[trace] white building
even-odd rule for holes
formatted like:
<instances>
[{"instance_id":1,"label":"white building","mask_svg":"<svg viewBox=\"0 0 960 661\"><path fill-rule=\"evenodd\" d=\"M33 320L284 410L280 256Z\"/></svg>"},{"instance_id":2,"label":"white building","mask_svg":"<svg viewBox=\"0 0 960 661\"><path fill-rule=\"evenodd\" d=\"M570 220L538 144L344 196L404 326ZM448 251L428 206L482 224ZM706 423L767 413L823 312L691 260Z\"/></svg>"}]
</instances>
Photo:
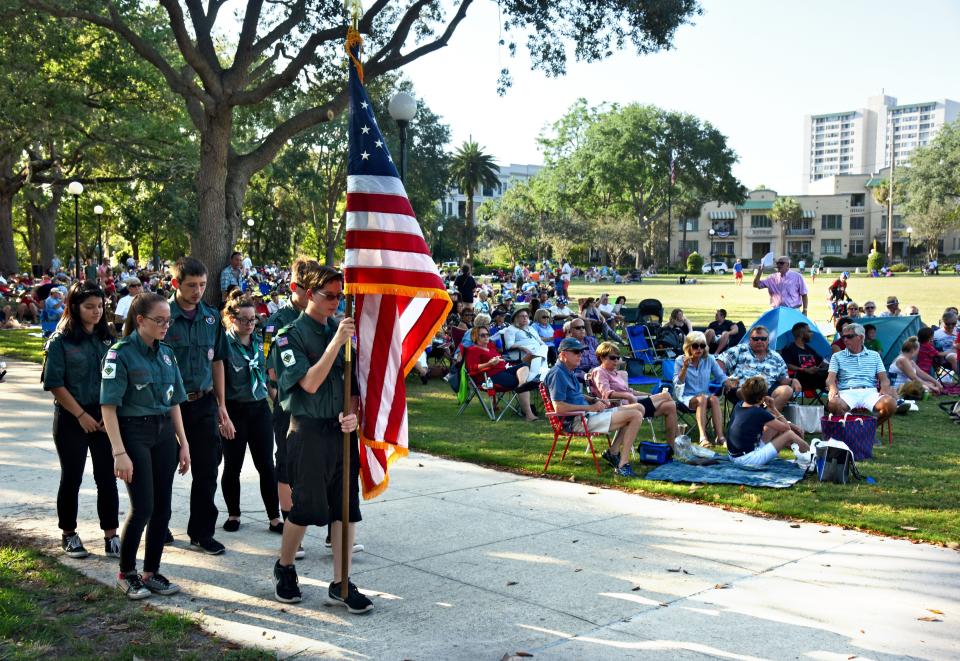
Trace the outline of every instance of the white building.
<instances>
[{"instance_id":1,"label":"white building","mask_svg":"<svg viewBox=\"0 0 960 661\"><path fill-rule=\"evenodd\" d=\"M898 104L895 97L880 95L868 98L865 108L817 115L806 115L804 121L804 142L802 192L809 193L811 183L836 175L856 175L871 174L890 166L891 152L891 136L897 166L907 165L915 148L928 144L943 125L960 117L960 103L947 99L918 103Z\"/></svg>"},{"instance_id":2,"label":"white building","mask_svg":"<svg viewBox=\"0 0 960 661\"><path fill-rule=\"evenodd\" d=\"M672 249L671 262L682 261L689 252L697 251L707 261L725 261L731 265L736 258L755 262L769 252L791 255L794 261L827 258L864 259L874 244L881 253L885 251L887 209L874 200L872 191L890 172L885 170L876 175L831 175L811 184L811 194L793 196L803 208L802 220L782 228L769 217L778 195L776 191L765 189L751 191L741 205L712 202L703 205L698 216L678 222L672 229ZM893 253L904 260L912 241L910 230L898 210L894 207L893 224ZM960 252L960 232L949 232L940 242L940 253L953 254ZM686 246L682 245L684 221L686 225ZM913 241L914 252L920 249Z\"/></svg>"},{"instance_id":3,"label":"white building","mask_svg":"<svg viewBox=\"0 0 960 661\"><path fill-rule=\"evenodd\" d=\"M484 202L494 199L498 199L512 186L518 183L528 181L542 169L543 165L533 165L511 164L500 168L498 185L475 192L474 199L474 208L477 209ZM465 218L466 195L458 188L452 188L440 202L441 213L448 217Z\"/></svg>"}]
</instances>

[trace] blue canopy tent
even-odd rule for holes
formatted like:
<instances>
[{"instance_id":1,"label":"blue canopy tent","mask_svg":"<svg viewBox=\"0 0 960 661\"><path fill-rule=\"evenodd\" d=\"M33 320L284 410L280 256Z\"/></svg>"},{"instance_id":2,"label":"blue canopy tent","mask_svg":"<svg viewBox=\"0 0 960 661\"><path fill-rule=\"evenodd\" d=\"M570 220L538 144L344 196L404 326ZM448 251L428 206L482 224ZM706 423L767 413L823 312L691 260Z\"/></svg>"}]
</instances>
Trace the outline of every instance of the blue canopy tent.
<instances>
[{"instance_id":1,"label":"blue canopy tent","mask_svg":"<svg viewBox=\"0 0 960 661\"><path fill-rule=\"evenodd\" d=\"M895 317L862 317L855 320L862 325L873 324L877 329L877 339L883 347L881 355L885 366L889 367L900 353L901 344L911 336L915 336L923 324L919 316L914 315Z\"/></svg>"},{"instance_id":2,"label":"blue canopy tent","mask_svg":"<svg viewBox=\"0 0 960 661\"><path fill-rule=\"evenodd\" d=\"M773 349L779 351L793 342L792 329L795 324L799 322L807 323L814 335L809 344L815 351L825 358L829 358L832 352L830 343L820 331L817 324L797 310L787 307L778 307L770 310L765 313L751 325L740 341L741 344L749 342L749 337L753 328L759 324L769 329L770 341L769 346Z\"/></svg>"}]
</instances>

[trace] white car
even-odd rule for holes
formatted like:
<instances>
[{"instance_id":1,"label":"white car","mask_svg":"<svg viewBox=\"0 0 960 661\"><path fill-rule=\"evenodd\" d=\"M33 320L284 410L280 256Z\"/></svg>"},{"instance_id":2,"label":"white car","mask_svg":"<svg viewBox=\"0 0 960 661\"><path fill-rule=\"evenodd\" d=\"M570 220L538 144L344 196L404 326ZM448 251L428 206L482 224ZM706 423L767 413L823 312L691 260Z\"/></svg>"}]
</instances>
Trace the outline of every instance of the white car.
<instances>
[{"instance_id":1,"label":"white car","mask_svg":"<svg viewBox=\"0 0 960 661\"><path fill-rule=\"evenodd\" d=\"M707 263L703 265L702 270L702 274L715 273L719 273L726 274L728 270L728 265L724 262L714 262L712 263Z\"/></svg>"}]
</instances>

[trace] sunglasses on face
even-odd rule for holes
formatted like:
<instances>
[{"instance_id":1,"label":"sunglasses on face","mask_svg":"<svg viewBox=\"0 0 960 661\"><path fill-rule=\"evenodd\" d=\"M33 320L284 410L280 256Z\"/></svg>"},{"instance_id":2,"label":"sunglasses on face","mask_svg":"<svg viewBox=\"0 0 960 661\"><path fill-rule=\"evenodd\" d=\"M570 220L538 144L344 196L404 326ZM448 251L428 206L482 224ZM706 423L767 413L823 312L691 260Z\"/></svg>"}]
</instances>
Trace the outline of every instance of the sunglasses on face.
<instances>
[{"instance_id":1,"label":"sunglasses on face","mask_svg":"<svg viewBox=\"0 0 960 661\"><path fill-rule=\"evenodd\" d=\"M489 333L479 333L478 336L478 338L488 338L490 337Z\"/></svg>"},{"instance_id":2,"label":"sunglasses on face","mask_svg":"<svg viewBox=\"0 0 960 661\"><path fill-rule=\"evenodd\" d=\"M767 342L769 337L765 336L751 336L750 340L758 342Z\"/></svg>"},{"instance_id":3,"label":"sunglasses on face","mask_svg":"<svg viewBox=\"0 0 960 661\"><path fill-rule=\"evenodd\" d=\"M573 326L572 325L571 330L585 330L585 326L581 325L579 326Z\"/></svg>"},{"instance_id":4,"label":"sunglasses on face","mask_svg":"<svg viewBox=\"0 0 960 661\"><path fill-rule=\"evenodd\" d=\"M617 361L620 360L621 356L612 354L607 356L606 355L606 359Z\"/></svg>"},{"instance_id":5,"label":"sunglasses on face","mask_svg":"<svg viewBox=\"0 0 960 661\"><path fill-rule=\"evenodd\" d=\"M699 349L701 350L706 349L707 344L698 343L694 343L696 344L692 344L689 346L693 349Z\"/></svg>"},{"instance_id":6,"label":"sunglasses on face","mask_svg":"<svg viewBox=\"0 0 960 661\"><path fill-rule=\"evenodd\" d=\"M842 337L846 340L850 340L859 337L857 334L843 334Z\"/></svg>"},{"instance_id":7,"label":"sunglasses on face","mask_svg":"<svg viewBox=\"0 0 960 661\"><path fill-rule=\"evenodd\" d=\"M326 301L330 301L337 300L338 302L344 300L344 294L341 292L335 294L333 293L327 292L320 290L314 290L314 294L322 296Z\"/></svg>"}]
</instances>

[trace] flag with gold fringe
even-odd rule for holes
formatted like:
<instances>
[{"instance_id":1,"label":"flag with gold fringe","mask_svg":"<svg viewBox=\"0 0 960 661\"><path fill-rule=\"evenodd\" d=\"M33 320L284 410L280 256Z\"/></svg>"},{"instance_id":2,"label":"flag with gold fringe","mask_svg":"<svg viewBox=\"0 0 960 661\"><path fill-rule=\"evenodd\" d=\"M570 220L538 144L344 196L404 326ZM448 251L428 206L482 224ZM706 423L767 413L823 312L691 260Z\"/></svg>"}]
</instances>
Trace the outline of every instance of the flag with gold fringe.
<instances>
[{"instance_id":1,"label":"flag with gold fringe","mask_svg":"<svg viewBox=\"0 0 960 661\"><path fill-rule=\"evenodd\" d=\"M360 443L360 474L364 499L374 498L387 488L389 463L408 452L408 436L405 377L430 343L453 305L427 246L364 89L360 55L361 37L354 28L349 28L346 45L349 58L350 107L346 247L344 267L345 293L354 295L357 341L356 368L361 404L359 429Z\"/></svg>"}]
</instances>

